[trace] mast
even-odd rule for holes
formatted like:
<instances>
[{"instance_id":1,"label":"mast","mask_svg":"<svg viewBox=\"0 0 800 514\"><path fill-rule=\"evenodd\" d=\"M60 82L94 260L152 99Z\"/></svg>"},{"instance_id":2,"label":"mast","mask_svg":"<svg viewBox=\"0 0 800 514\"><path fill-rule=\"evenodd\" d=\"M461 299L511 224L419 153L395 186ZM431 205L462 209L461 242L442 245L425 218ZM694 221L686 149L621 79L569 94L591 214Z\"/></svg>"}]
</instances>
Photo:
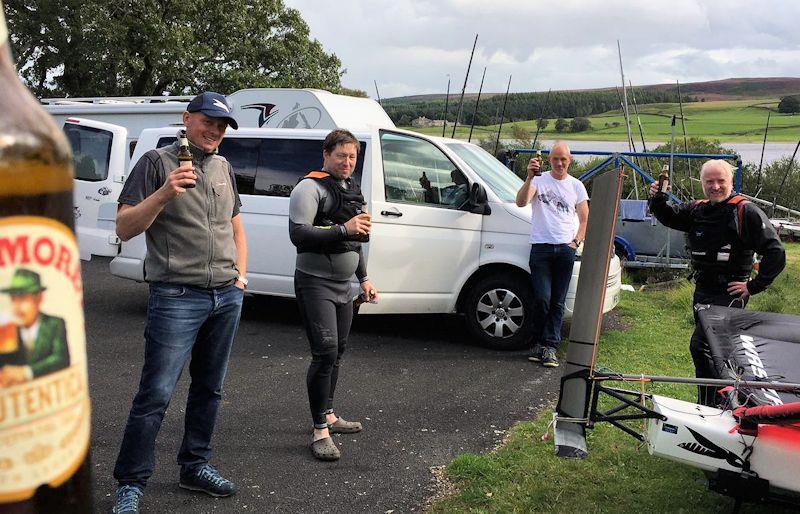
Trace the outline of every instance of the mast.
<instances>
[{"instance_id":1,"label":"mast","mask_svg":"<svg viewBox=\"0 0 800 514\"><path fill-rule=\"evenodd\" d=\"M685 125L685 119L683 111L682 102L682 97L680 88L680 84L678 80L676 80L678 95L681 121L683 134L684 144L684 152L688 154L688 146L686 130ZM687 164L687 172L689 180L690 188L690 193L693 198L694 196L691 166L691 161L688 157L686 158Z\"/></svg>"},{"instance_id":2,"label":"mast","mask_svg":"<svg viewBox=\"0 0 800 514\"><path fill-rule=\"evenodd\" d=\"M475 124L475 120L478 110L482 89L484 82L486 70L486 67L484 67L483 73L474 110L472 118L468 140L468 142L471 142L471 138Z\"/></svg>"},{"instance_id":3,"label":"mast","mask_svg":"<svg viewBox=\"0 0 800 514\"><path fill-rule=\"evenodd\" d=\"M510 74L508 81L507 89L504 100L503 105L502 112L498 129L494 151L494 155L497 156L498 149L500 136L504 119L505 111L508 97L509 93L511 80L512 76Z\"/></svg>"},{"instance_id":4,"label":"mast","mask_svg":"<svg viewBox=\"0 0 800 514\"><path fill-rule=\"evenodd\" d=\"M469 61L464 83L462 90L457 113L451 137L455 139L455 134L462 110L465 91L475 50L478 38L478 34L476 34L472 50Z\"/></svg>"},{"instance_id":5,"label":"mast","mask_svg":"<svg viewBox=\"0 0 800 514\"><path fill-rule=\"evenodd\" d=\"M374 80L375 87L378 100L379 104L382 106L382 102L380 94L378 88L377 82L378 81Z\"/></svg>"},{"instance_id":6,"label":"mast","mask_svg":"<svg viewBox=\"0 0 800 514\"><path fill-rule=\"evenodd\" d=\"M546 110L549 105L549 100L551 93L552 89L549 89L542 107L540 110L539 116L536 120L537 128L533 142L532 147L535 149L538 138L540 131L539 120L541 120Z\"/></svg>"},{"instance_id":7,"label":"mast","mask_svg":"<svg viewBox=\"0 0 800 514\"><path fill-rule=\"evenodd\" d=\"M449 102L450 80L450 76L448 73L447 78L448 76L445 108L443 122L443 128L442 137L445 137L445 133L446 129L448 112Z\"/></svg>"},{"instance_id":8,"label":"mast","mask_svg":"<svg viewBox=\"0 0 800 514\"><path fill-rule=\"evenodd\" d=\"M761 155L759 166L757 172L757 182L756 191L754 196L758 196L761 190L761 185L763 160L764 156L765 148L769 126L771 111L768 110L768 116L765 129L764 139L763 139Z\"/></svg>"}]
</instances>

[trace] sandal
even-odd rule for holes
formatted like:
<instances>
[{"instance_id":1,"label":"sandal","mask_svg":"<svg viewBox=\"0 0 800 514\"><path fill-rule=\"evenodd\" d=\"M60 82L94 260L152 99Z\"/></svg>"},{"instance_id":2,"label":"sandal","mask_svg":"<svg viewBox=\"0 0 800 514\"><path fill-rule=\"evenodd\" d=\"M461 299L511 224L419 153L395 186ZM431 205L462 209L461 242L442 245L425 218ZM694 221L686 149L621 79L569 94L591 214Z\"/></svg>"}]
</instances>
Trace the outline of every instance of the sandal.
<instances>
[{"instance_id":1,"label":"sandal","mask_svg":"<svg viewBox=\"0 0 800 514\"><path fill-rule=\"evenodd\" d=\"M360 432L362 430L362 426L361 422L347 421L342 418L340 416L335 423L328 423L329 433L334 434L334 433L349 434Z\"/></svg>"},{"instance_id":2,"label":"sandal","mask_svg":"<svg viewBox=\"0 0 800 514\"><path fill-rule=\"evenodd\" d=\"M312 442L311 446L311 451L314 457L320 460L327 461L333 461L337 460L341 457L341 453L334 443L331 437L327 437Z\"/></svg>"}]
</instances>

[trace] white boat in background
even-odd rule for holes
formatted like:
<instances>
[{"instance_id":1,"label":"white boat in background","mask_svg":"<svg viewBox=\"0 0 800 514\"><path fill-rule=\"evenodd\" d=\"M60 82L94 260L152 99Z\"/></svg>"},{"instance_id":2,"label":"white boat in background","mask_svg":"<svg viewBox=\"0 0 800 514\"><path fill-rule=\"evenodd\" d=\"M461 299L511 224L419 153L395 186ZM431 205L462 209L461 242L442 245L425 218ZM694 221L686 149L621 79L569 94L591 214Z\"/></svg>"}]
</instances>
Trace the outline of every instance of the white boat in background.
<instances>
[{"instance_id":1,"label":"white boat in background","mask_svg":"<svg viewBox=\"0 0 800 514\"><path fill-rule=\"evenodd\" d=\"M781 238L788 238L794 240L800 239L800 223L796 220L784 218L774 218L769 220L775 228Z\"/></svg>"}]
</instances>

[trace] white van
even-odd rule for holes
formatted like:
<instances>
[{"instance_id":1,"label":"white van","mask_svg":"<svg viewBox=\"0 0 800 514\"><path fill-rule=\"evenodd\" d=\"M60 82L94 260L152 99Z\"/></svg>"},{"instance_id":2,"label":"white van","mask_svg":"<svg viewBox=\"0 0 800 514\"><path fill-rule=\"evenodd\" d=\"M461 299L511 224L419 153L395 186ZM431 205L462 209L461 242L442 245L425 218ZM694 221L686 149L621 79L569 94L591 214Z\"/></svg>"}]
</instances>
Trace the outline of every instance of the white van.
<instances>
[{"instance_id":1,"label":"white van","mask_svg":"<svg viewBox=\"0 0 800 514\"><path fill-rule=\"evenodd\" d=\"M369 274L381 294L379 304L363 304L361 314L440 313L464 313L470 333L486 346L503 349L520 348L529 342L531 290L528 262L529 252L530 208L518 208L513 201L522 181L487 152L475 145L457 140L426 136L392 127L363 124L349 127L362 144L354 176L361 184L374 227L365 250ZM290 191L302 176L321 165L322 142L330 129L244 128L228 131L219 151L232 163L242 203L241 211L248 240L248 292L293 297L293 277L296 252L288 237L288 207ZM111 263L112 274L143 281L144 235L121 244L121 251ZM130 162L135 163L147 150L170 144L175 138L175 126L142 130ZM612 258L603 312L611 310L618 302L622 274L618 258ZM450 204L454 196L443 193L456 186L455 174L469 182L470 200L461 206ZM571 317L580 265L576 262L567 298L566 317ZM127 137L125 128L117 126L107 133L108 152ZM96 122L78 119L69 123L88 129L95 128ZM423 187L423 173L430 185Z\"/></svg>"}]
</instances>

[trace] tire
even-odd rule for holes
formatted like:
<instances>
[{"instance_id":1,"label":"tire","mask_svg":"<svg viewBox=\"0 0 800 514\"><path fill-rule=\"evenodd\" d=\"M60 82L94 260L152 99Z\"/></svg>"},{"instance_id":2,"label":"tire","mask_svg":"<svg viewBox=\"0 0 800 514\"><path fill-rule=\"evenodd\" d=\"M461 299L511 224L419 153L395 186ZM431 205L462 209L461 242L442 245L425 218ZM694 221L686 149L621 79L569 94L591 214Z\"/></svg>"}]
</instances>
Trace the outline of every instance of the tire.
<instances>
[{"instance_id":1,"label":"tire","mask_svg":"<svg viewBox=\"0 0 800 514\"><path fill-rule=\"evenodd\" d=\"M473 338L486 347L499 350L516 350L529 346L532 330L532 322L530 310L532 303L532 293L529 278L523 275L504 274L495 276L486 276L475 282L467 294L464 306L467 328Z\"/></svg>"}]
</instances>

